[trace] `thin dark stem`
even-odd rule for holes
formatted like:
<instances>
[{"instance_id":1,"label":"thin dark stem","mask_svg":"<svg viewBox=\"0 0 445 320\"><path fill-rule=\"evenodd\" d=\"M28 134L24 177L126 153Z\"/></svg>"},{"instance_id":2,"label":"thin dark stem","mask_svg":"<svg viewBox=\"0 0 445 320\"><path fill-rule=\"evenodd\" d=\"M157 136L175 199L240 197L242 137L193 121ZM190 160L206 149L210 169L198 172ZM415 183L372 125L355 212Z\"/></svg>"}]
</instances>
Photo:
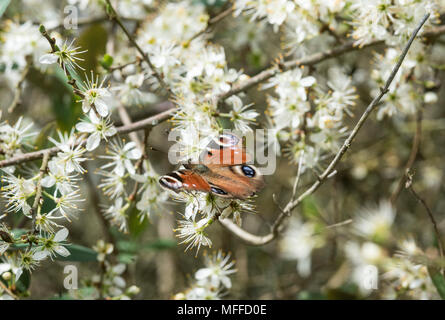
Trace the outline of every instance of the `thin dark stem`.
<instances>
[{"instance_id":1,"label":"thin dark stem","mask_svg":"<svg viewBox=\"0 0 445 320\"><path fill-rule=\"evenodd\" d=\"M411 169L416 159L420 146L421 137L422 129L422 110L418 110L416 117L416 131L413 140L411 151L407 161L404 168L404 172L396 188L392 194L390 198L390 202L394 205L398 198L400 193L404 186L406 181L406 175Z\"/></svg>"},{"instance_id":2,"label":"thin dark stem","mask_svg":"<svg viewBox=\"0 0 445 320\"><path fill-rule=\"evenodd\" d=\"M176 108L172 108L155 115L131 124L122 126L116 128L118 134L124 134L143 129L149 128L159 123L168 118L172 115ZM39 159L43 157L46 152L52 155L56 154L60 150L56 147L51 147L53 148L49 148L23 154L7 159L0 161L0 168L18 164ZM84 138L80 140L79 144L83 144L87 141L85 136Z\"/></svg>"},{"instance_id":3,"label":"thin dark stem","mask_svg":"<svg viewBox=\"0 0 445 320\"><path fill-rule=\"evenodd\" d=\"M88 186L90 190L90 194L91 198L90 200L94 208L94 212L95 212L101 224L103 232L105 236L106 242L113 244L114 248L113 253L117 255L119 253L116 240L111 232L111 227L110 223L104 216L101 211L100 205L100 198L97 188L94 184L91 175L90 170L86 175L86 181Z\"/></svg>"},{"instance_id":4,"label":"thin dark stem","mask_svg":"<svg viewBox=\"0 0 445 320\"><path fill-rule=\"evenodd\" d=\"M153 74L158 81L161 87L165 89L171 97L173 94L168 86L163 79L163 78L157 71L155 67L151 61L149 57L142 49L138 44L134 38L127 29L122 22L114 7L111 4L110 0L106 0L107 8L107 12L110 18L115 21L126 35L128 39L132 45L140 54L144 60L148 65L153 73Z\"/></svg>"},{"instance_id":5,"label":"thin dark stem","mask_svg":"<svg viewBox=\"0 0 445 320\"><path fill-rule=\"evenodd\" d=\"M86 98L84 94L77 84L77 82L75 78L74 78L69 70L68 66L59 58L59 62L60 66L64 72L68 80L67 82L73 89L74 94L75 94L82 98ZM46 38L50 45L52 50L52 53L60 51L60 49L57 45L55 39L50 37L44 25L40 25L39 30L42 35ZM93 102L92 107L92 109L100 119L100 116Z\"/></svg>"},{"instance_id":6,"label":"thin dark stem","mask_svg":"<svg viewBox=\"0 0 445 320\"><path fill-rule=\"evenodd\" d=\"M15 87L13 100L7 110L8 110L9 113L12 113L16 107L20 105L22 103L21 99L21 95L23 86L23 84L30 69L32 63L30 57L27 57L27 63L20 75L20 78Z\"/></svg>"},{"instance_id":7,"label":"thin dark stem","mask_svg":"<svg viewBox=\"0 0 445 320\"><path fill-rule=\"evenodd\" d=\"M13 293L0 279L0 287L9 295L15 300L19 300L18 296Z\"/></svg>"},{"instance_id":8,"label":"thin dark stem","mask_svg":"<svg viewBox=\"0 0 445 320\"><path fill-rule=\"evenodd\" d=\"M38 180L37 181L35 197L31 211L32 221L32 232L35 233L37 232L36 227L36 217L39 205L41 205L40 203L42 192L42 188L41 183L43 176L45 173L47 169L48 162L50 158L50 155L48 152L44 153L42 163L39 172Z\"/></svg>"},{"instance_id":9,"label":"thin dark stem","mask_svg":"<svg viewBox=\"0 0 445 320\"><path fill-rule=\"evenodd\" d=\"M189 42L210 31L212 27L216 24L221 21L235 11L233 5L227 9L221 12L221 13L214 17L210 19L208 23L206 28L197 33L189 39Z\"/></svg>"},{"instance_id":10,"label":"thin dark stem","mask_svg":"<svg viewBox=\"0 0 445 320\"><path fill-rule=\"evenodd\" d=\"M416 199L419 203L420 202L427 212L433 226L434 232L437 239L439 250L440 257L442 258L445 256L444 245L441 238L437 223L431 210L424 199L418 195L416 191L414 189L412 183L412 174L408 173L406 174L407 178L406 187Z\"/></svg>"}]
</instances>

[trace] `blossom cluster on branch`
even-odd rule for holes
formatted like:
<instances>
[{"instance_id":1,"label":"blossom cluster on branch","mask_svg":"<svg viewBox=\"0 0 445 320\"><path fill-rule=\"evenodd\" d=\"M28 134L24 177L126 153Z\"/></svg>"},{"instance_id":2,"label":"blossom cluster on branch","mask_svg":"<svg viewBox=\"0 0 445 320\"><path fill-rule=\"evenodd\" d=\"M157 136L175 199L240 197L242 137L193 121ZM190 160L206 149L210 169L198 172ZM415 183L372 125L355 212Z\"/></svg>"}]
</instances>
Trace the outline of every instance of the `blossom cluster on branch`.
<instances>
[{"instance_id":1,"label":"blossom cluster on branch","mask_svg":"<svg viewBox=\"0 0 445 320\"><path fill-rule=\"evenodd\" d=\"M5 207L0 216L0 298L22 298L29 294L22 284L37 267L61 259L89 259L97 262L98 272L85 277L80 290L67 290L70 297L78 299L128 299L141 293L136 285L127 287L131 265L142 248L125 237L134 237L149 224L159 224L159 233L165 232L158 221L176 211L176 226L172 226L181 248L194 250L196 256L219 243L214 226L218 221L247 242L254 237L242 228L250 229L245 222L262 215L266 196L272 198L270 210L279 213L264 244L276 238L277 254L282 260L296 261L298 277L307 278L313 276L315 252L326 250L334 243L333 253L342 257L343 261L327 286L336 288L345 283L355 285L357 296L363 297L373 293L363 280L370 265L384 273L384 288L380 294L382 298L434 299L442 295L431 275L434 270L443 268L440 234L432 216L437 244L424 249L413 238L393 236L397 205L379 193L380 205L358 207L345 223L324 218L311 196L324 182L338 174L335 167L375 107L378 125L402 126L416 114L421 124L421 114L426 106L433 106L439 101L440 73L443 68L443 43L438 40L445 31L439 17L445 12L445 2L441 0L250 0L228 1L84 0L46 1L41 8L36 0L22 0L8 6L0 26L0 82L13 97L10 104L2 108L4 120L0 125L1 196ZM272 132L264 148L288 166L268 192L246 199L234 199L198 191L169 192L161 188L159 166L150 143L152 129L168 118L168 135L175 136L179 164L196 163L213 139L228 128L242 135L251 134L259 127ZM191 287L170 297L178 299L219 299L229 292L235 271L229 255L220 251L206 257L205 268L197 270ZM93 250L70 243L69 231L81 212L97 212L107 239L96 239ZM365 168L363 157L352 165L352 176L358 180L363 179L371 165ZM75 10L68 22L61 4ZM171 110L157 109L166 100ZM292 212L301 203L305 214ZM47 108L41 111L31 108L34 103ZM151 113L140 118L136 115L142 111ZM404 169L410 173L413 162ZM407 179L402 172L401 185ZM256 230L266 230L265 223ZM371 100L370 108L362 108Z\"/></svg>"}]
</instances>

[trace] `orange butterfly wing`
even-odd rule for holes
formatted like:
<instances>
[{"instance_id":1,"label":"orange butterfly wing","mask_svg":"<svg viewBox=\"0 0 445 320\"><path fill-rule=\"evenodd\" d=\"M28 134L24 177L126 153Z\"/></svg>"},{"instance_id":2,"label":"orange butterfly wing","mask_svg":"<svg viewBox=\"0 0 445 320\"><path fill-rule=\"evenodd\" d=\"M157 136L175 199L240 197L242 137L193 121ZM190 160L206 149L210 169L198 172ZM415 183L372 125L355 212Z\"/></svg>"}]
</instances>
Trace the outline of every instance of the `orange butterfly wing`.
<instances>
[{"instance_id":1,"label":"orange butterfly wing","mask_svg":"<svg viewBox=\"0 0 445 320\"><path fill-rule=\"evenodd\" d=\"M221 197L244 199L254 194L264 187L264 181L262 176L258 169L251 165L245 164L251 160L242 144L242 140L236 136L231 134L223 134L211 141L204 152L200 156L200 160L201 164L196 165L192 164L184 164L186 170L179 170L161 177L159 181L162 186L176 192L186 190L210 192Z\"/></svg>"}]
</instances>

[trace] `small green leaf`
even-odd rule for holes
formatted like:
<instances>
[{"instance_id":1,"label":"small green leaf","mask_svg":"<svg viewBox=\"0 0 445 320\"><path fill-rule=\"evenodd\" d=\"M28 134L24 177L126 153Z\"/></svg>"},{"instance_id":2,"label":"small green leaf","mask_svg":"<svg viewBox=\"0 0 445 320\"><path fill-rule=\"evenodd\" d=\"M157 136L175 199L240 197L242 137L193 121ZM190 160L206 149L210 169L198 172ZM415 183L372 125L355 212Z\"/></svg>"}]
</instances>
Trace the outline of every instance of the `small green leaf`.
<instances>
[{"instance_id":1,"label":"small green leaf","mask_svg":"<svg viewBox=\"0 0 445 320\"><path fill-rule=\"evenodd\" d=\"M143 247L146 249L153 250L165 250L174 248L178 244L172 239L159 239L157 240L152 242L144 245Z\"/></svg>"},{"instance_id":2,"label":"small green leaf","mask_svg":"<svg viewBox=\"0 0 445 320\"><path fill-rule=\"evenodd\" d=\"M16 288L21 292L26 292L30 286L31 282L31 275L29 271L27 270L23 270L23 272L19 279L16 283Z\"/></svg>"},{"instance_id":3,"label":"small green leaf","mask_svg":"<svg viewBox=\"0 0 445 320\"><path fill-rule=\"evenodd\" d=\"M441 273L439 269L431 266L429 266L428 269L429 274L431 279L439 294L442 299L445 300L445 278Z\"/></svg>"},{"instance_id":4,"label":"small green leaf","mask_svg":"<svg viewBox=\"0 0 445 320\"><path fill-rule=\"evenodd\" d=\"M0 0L0 19L4 13L9 5L10 4L10 0Z\"/></svg>"},{"instance_id":5,"label":"small green leaf","mask_svg":"<svg viewBox=\"0 0 445 320\"><path fill-rule=\"evenodd\" d=\"M130 210L129 214L128 223L130 234L132 237L136 238L140 237L149 225L149 222L147 218L141 221L139 214L140 212L134 205Z\"/></svg>"},{"instance_id":6,"label":"small green leaf","mask_svg":"<svg viewBox=\"0 0 445 320\"><path fill-rule=\"evenodd\" d=\"M19 239L20 237L28 232L28 230L24 229L15 229L11 230L11 232L14 236L15 239Z\"/></svg>"},{"instance_id":7,"label":"small green leaf","mask_svg":"<svg viewBox=\"0 0 445 320\"><path fill-rule=\"evenodd\" d=\"M120 263L129 264L135 262L136 258L137 257L133 254L125 253L121 253L120 255L119 253L118 259Z\"/></svg>"},{"instance_id":8,"label":"small green leaf","mask_svg":"<svg viewBox=\"0 0 445 320\"><path fill-rule=\"evenodd\" d=\"M311 219L319 217L320 214L317 208L315 201L313 197L306 197L302 202L302 211L305 217L306 217L309 219Z\"/></svg>"},{"instance_id":9,"label":"small green leaf","mask_svg":"<svg viewBox=\"0 0 445 320\"><path fill-rule=\"evenodd\" d=\"M51 143L48 141L48 137L54 136L53 135L56 130L57 126L57 125L56 121L51 121L44 127L40 131L35 141L35 146L39 149L43 149L49 147Z\"/></svg>"},{"instance_id":10,"label":"small green leaf","mask_svg":"<svg viewBox=\"0 0 445 320\"><path fill-rule=\"evenodd\" d=\"M86 262L97 261L97 252L89 248L79 245L71 244L73 245L67 245L66 248L71 254L67 257L57 256L57 259L63 261L69 261Z\"/></svg>"},{"instance_id":11,"label":"small green leaf","mask_svg":"<svg viewBox=\"0 0 445 320\"><path fill-rule=\"evenodd\" d=\"M100 63L102 66L104 68L108 70L112 65L114 60L113 57L108 54L105 54L100 62Z\"/></svg>"}]
</instances>

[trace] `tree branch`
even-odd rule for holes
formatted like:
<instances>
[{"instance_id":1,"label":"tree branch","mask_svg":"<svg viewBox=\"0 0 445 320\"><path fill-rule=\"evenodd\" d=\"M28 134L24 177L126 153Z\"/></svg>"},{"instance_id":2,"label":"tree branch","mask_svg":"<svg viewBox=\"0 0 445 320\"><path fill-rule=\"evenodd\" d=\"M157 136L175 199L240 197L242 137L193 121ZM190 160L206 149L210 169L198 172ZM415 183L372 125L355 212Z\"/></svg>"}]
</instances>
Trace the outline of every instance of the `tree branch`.
<instances>
[{"instance_id":1,"label":"tree branch","mask_svg":"<svg viewBox=\"0 0 445 320\"><path fill-rule=\"evenodd\" d=\"M128 125L124 125L120 127L117 127L117 134L124 134L139 130L145 129L155 125L171 116L175 110L175 108L171 108L158 114ZM37 151L23 154L7 159L0 161L0 168L18 164L42 158L46 153L53 155L60 151L56 146L51 148L44 149ZM86 142L86 139L82 139L78 144L82 144Z\"/></svg>"},{"instance_id":2,"label":"tree branch","mask_svg":"<svg viewBox=\"0 0 445 320\"><path fill-rule=\"evenodd\" d=\"M221 21L229 15L234 12L235 8L232 4L229 8L223 11L216 16L212 18L209 19L208 23L206 28L197 33L188 40L188 42L190 42L205 33L208 33L212 27L216 24Z\"/></svg>"},{"instance_id":3,"label":"tree branch","mask_svg":"<svg viewBox=\"0 0 445 320\"><path fill-rule=\"evenodd\" d=\"M21 95L23 87L23 84L30 69L32 62L32 60L30 56L26 57L27 63L25 67L22 71L20 75L20 78L16 85L14 89L14 96L12 101L10 105L7 109L9 113L12 113L16 107L22 103L21 99Z\"/></svg>"},{"instance_id":4,"label":"tree branch","mask_svg":"<svg viewBox=\"0 0 445 320\"><path fill-rule=\"evenodd\" d=\"M242 229L228 219L223 220L219 220L223 225L236 235L248 243L254 245L263 245L275 239L278 234L280 226L285 218L291 214L292 210L298 206L306 197L314 193L331 175L335 170L335 168L344 155L350 147L354 139L372 112L380 102L383 96L389 91L389 87L398 71L404 59L408 52L411 45L420 29L430 16L430 14L426 14L423 18L416 29L413 32L409 40L398 59L398 60L386 82L384 87L380 89L379 95L375 97L365 110L338 152L328 166L315 182L302 194L296 199L290 201L279 215L272 226L270 233L264 236L260 236L254 235Z\"/></svg>"},{"instance_id":5,"label":"tree branch","mask_svg":"<svg viewBox=\"0 0 445 320\"><path fill-rule=\"evenodd\" d=\"M355 46L355 41L351 41L328 50L310 55L301 59L284 62L280 65L273 66L240 83L233 85L231 90L216 97L218 101L223 100L235 94L237 94L265 81L279 73L303 66L312 66L331 58L337 57L345 53L356 51L368 47L373 47L384 43L384 40L374 40L362 46ZM438 36L445 34L445 26L439 26L424 32L422 35L430 40L434 40Z\"/></svg>"}]
</instances>

